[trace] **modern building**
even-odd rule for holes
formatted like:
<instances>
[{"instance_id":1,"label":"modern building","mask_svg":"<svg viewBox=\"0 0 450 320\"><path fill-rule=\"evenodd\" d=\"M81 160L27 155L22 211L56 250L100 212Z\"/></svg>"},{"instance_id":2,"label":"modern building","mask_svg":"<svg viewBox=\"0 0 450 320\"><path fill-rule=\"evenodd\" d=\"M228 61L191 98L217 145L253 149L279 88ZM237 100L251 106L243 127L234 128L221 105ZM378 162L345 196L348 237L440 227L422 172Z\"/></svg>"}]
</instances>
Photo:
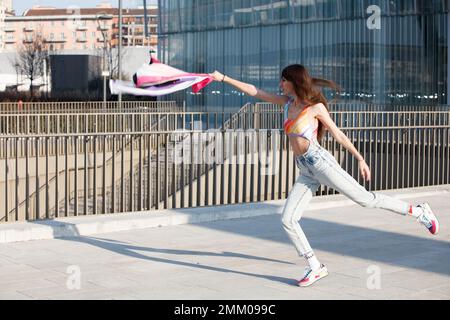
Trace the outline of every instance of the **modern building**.
<instances>
[{"instance_id":1,"label":"modern building","mask_svg":"<svg viewBox=\"0 0 450 320\"><path fill-rule=\"evenodd\" d=\"M271 92L277 92L282 68L290 64L299 63L308 67L313 76L335 80L342 88L340 101L362 101L380 104L406 104L435 105L449 103L448 92L449 57L448 0L240 0L187 0L183 1L159 0L160 19L159 56L166 63L190 72L211 72L216 69L230 76L253 84ZM252 98L243 95L230 86L214 82L197 95L186 91L171 97L186 101L187 106L205 106L216 110L222 108L226 112L236 110ZM326 94L331 98L331 92L325 90Z\"/></svg>"},{"instance_id":2,"label":"modern building","mask_svg":"<svg viewBox=\"0 0 450 320\"><path fill-rule=\"evenodd\" d=\"M56 92L71 92L75 91L88 93L89 92L95 92L100 93L101 83L101 59L99 56L91 55L50 55L51 73L51 88Z\"/></svg>"},{"instance_id":3,"label":"modern building","mask_svg":"<svg viewBox=\"0 0 450 320\"><path fill-rule=\"evenodd\" d=\"M118 10L107 3L93 8L87 8L69 7L64 9L36 6L24 12L23 16L13 16L5 17L5 51L17 51L21 44L32 40L34 33L41 33L48 43L51 50L89 50L103 48L105 40L114 47L118 45L119 30L118 25ZM122 42L123 46L157 46L157 9L147 9L149 35L146 39L143 32L144 26L144 9L123 9L122 13L123 19L123 35Z\"/></svg>"}]
</instances>

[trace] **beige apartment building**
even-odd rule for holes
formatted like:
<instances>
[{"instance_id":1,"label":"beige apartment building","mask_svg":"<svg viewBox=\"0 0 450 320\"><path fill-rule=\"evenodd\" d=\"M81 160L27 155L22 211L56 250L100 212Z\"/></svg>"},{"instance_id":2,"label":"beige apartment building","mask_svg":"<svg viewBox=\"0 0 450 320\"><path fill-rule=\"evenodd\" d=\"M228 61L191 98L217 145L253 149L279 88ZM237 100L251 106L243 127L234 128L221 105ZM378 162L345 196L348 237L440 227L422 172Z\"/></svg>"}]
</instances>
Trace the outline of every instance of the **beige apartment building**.
<instances>
[{"instance_id":1,"label":"beige apartment building","mask_svg":"<svg viewBox=\"0 0 450 320\"><path fill-rule=\"evenodd\" d=\"M12 0L0 0L0 52L4 50L5 46L5 30L4 32L5 26L5 20L6 16L11 15L12 15Z\"/></svg>"},{"instance_id":2,"label":"beige apartment building","mask_svg":"<svg viewBox=\"0 0 450 320\"><path fill-rule=\"evenodd\" d=\"M117 46L119 41L118 10L107 3L93 8L83 8L71 7L64 9L37 6L25 11L22 16L4 16L3 52L16 51L24 43L31 42L35 35L41 35L48 44L50 49L55 51L70 50L92 50L103 48L105 41L111 43L112 47ZM148 37L144 36L144 9L123 9L122 14L123 18L122 41L123 46L157 46L157 8L147 9Z\"/></svg>"}]
</instances>

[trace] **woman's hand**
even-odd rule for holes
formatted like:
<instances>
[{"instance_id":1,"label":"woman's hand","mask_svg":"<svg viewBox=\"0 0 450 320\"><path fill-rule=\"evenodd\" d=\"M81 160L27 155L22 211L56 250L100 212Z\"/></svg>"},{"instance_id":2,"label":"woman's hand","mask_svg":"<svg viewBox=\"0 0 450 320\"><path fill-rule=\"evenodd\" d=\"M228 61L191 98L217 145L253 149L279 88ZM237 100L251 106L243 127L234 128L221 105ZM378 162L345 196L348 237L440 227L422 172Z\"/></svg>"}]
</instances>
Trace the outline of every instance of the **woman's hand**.
<instances>
[{"instance_id":1,"label":"woman's hand","mask_svg":"<svg viewBox=\"0 0 450 320\"><path fill-rule=\"evenodd\" d=\"M359 162L358 160L359 169L360 173L364 180L370 181L370 177L371 175L370 170L368 166L364 160L360 160Z\"/></svg>"},{"instance_id":2,"label":"woman's hand","mask_svg":"<svg viewBox=\"0 0 450 320\"><path fill-rule=\"evenodd\" d=\"M221 73L217 71L213 71L215 72L208 74L213 77L215 81L217 81L222 82L224 77L225 76Z\"/></svg>"}]
</instances>

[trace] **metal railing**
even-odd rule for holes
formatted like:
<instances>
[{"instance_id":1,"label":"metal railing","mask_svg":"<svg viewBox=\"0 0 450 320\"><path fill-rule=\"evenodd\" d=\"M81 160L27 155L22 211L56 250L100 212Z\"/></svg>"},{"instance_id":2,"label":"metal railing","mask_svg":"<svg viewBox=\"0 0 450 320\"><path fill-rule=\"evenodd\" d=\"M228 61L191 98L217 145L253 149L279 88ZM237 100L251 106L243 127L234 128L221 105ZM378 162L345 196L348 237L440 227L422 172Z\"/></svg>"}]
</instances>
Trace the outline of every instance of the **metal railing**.
<instances>
[{"instance_id":1,"label":"metal railing","mask_svg":"<svg viewBox=\"0 0 450 320\"><path fill-rule=\"evenodd\" d=\"M116 101L109 101L105 102L101 101L82 101L80 102L0 102L0 114L43 114L58 113L62 114L67 113L81 113L120 112L132 112L136 113L141 112L149 112L153 111L166 112L184 111L184 106L178 106L175 101L123 101L120 103Z\"/></svg>"},{"instance_id":2,"label":"metal railing","mask_svg":"<svg viewBox=\"0 0 450 320\"><path fill-rule=\"evenodd\" d=\"M440 125L446 125L450 123L450 106L425 106L369 105L344 103L329 104L330 115L338 127L349 127L386 126L425 125L429 126ZM254 106L254 118L247 117L249 120L255 120L247 125L261 128L265 128L282 127L283 115L283 107L268 103L256 103Z\"/></svg>"},{"instance_id":3,"label":"metal railing","mask_svg":"<svg viewBox=\"0 0 450 320\"><path fill-rule=\"evenodd\" d=\"M383 104L365 103L360 101L352 102L335 102L331 101L327 104L330 111L403 111L401 112L410 111L449 111L450 105L407 105L387 104ZM282 111L283 107L275 104L264 102L255 103L256 108L262 111L275 111L277 110Z\"/></svg>"},{"instance_id":4,"label":"metal railing","mask_svg":"<svg viewBox=\"0 0 450 320\"><path fill-rule=\"evenodd\" d=\"M188 129L201 129L205 130L218 128L231 129L265 129L282 128L283 120L283 115L279 108L272 110L261 109L254 105L248 104L237 113L207 112L152 112L140 113L128 112L84 113L24 114L0 114L0 134L16 134L14 135L73 133L103 133L163 130ZM339 127L394 126L422 126L447 125L450 121L450 111L406 111L402 112L390 111L331 111L330 115ZM202 127L195 127L198 123Z\"/></svg>"},{"instance_id":5,"label":"metal railing","mask_svg":"<svg viewBox=\"0 0 450 320\"><path fill-rule=\"evenodd\" d=\"M449 111L450 105L408 105L388 104L384 104L364 103L360 101L356 101L354 102L333 102L329 104L330 111L400 111L404 112L409 111Z\"/></svg>"},{"instance_id":6,"label":"metal railing","mask_svg":"<svg viewBox=\"0 0 450 320\"><path fill-rule=\"evenodd\" d=\"M298 173L288 141L280 128L262 128L264 117L272 120L272 127L281 119L280 112L245 112L245 118L232 118L229 125L217 124L215 132L194 129L194 121L227 118L216 113L207 115L185 113L191 118L182 125L183 131L175 131L174 121L166 117L167 128L129 127L127 132L58 133L21 135L17 134L0 135L0 221L20 221L59 217L214 205L281 199L286 197ZM321 144L334 155L343 168L369 190L380 190L444 184L450 184L450 116L448 112L395 112L332 112L338 124L364 157L372 170L372 181L361 181L356 160L327 133ZM335 194L335 190L321 185L316 195ZM212 156L217 161L206 161L206 155ZM252 127L259 116L259 127Z\"/></svg>"},{"instance_id":7,"label":"metal railing","mask_svg":"<svg viewBox=\"0 0 450 320\"><path fill-rule=\"evenodd\" d=\"M122 112L94 113L42 114L0 114L0 134L31 135L29 134L84 133L132 132L137 131L156 130L195 129L200 124L199 129L222 128L248 128L253 122L244 121L251 113L244 113L237 117L233 113L211 112L158 112L157 111L144 113ZM234 119L235 121L225 121L225 119Z\"/></svg>"}]
</instances>

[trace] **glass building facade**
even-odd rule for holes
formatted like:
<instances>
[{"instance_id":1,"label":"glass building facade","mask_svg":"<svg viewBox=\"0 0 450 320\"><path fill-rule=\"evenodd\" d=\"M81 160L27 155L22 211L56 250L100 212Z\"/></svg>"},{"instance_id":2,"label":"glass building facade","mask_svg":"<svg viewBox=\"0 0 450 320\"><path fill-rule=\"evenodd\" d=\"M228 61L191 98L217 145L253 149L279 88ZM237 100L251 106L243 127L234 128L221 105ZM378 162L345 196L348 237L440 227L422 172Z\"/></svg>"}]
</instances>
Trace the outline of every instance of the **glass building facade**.
<instances>
[{"instance_id":1,"label":"glass building facade","mask_svg":"<svg viewBox=\"0 0 450 320\"><path fill-rule=\"evenodd\" d=\"M207 73L217 70L234 78L250 83L270 92L277 92L281 70L289 64L300 63L309 68L311 75L333 80L342 87L340 101L360 101L381 104L424 105L447 104L448 79L448 0L159 0L160 19L159 56L165 63L190 72ZM165 99L186 100L187 110L192 106L204 106L205 110L230 112L238 109L247 102L254 102L253 98L243 95L230 86L214 82L196 95L187 90ZM331 99L332 93L325 91Z\"/></svg>"}]
</instances>

